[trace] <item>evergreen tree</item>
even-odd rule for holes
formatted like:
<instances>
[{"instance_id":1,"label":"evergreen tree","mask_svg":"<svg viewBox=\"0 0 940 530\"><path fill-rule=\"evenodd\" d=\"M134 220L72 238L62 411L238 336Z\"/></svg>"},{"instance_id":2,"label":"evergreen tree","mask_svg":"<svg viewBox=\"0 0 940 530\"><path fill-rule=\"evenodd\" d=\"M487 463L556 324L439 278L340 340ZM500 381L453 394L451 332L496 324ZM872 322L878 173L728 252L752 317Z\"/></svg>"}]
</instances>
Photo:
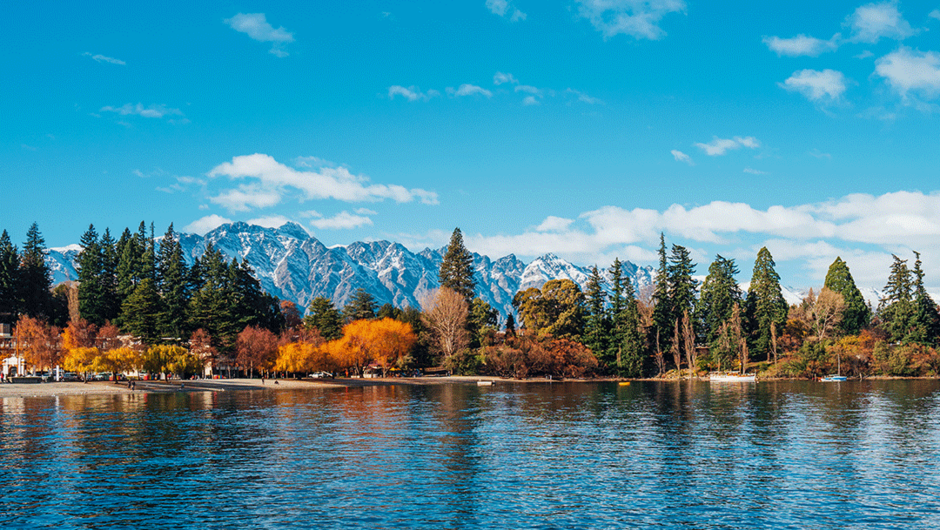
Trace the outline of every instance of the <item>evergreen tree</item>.
<instances>
[{"instance_id":1,"label":"evergreen tree","mask_svg":"<svg viewBox=\"0 0 940 530\"><path fill-rule=\"evenodd\" d=\"M160 338L161 327L160 316L163 312L161 300L152 279L146 278L140 282L132 293L125 300L122 306L122 329L130 334L140 338L146 344L156 344Z\"/></svg>"},{"instance_id":2,"label":"evergreen tree","mask_svg":"<svg viewBox=\"0 0 940 530\"><path fill-rule=\"evenodd\" d=\"M119 259L116 248L117 243L111 235L110 231L107 227L100 240L99 245L101 253L101 275L100 279L103 317L105 321L112 321L116 319L120 311L121 300L118 294L117 285L117 270Z\"/></svg>"},{"instance_id":3,"label":"evergreen tree","mask_svg":"<svg viewBox=\"0 0 940 530\"><path fill-rule=\"evenodd\" d=\"M17 278L19 298L22 305L20 309L21 313L31 317L47 319L51 317L52 300L51 287L52 282L51 273L45 261L45 241L38 228L38 224L34 222L27 232L27 239L23 246L21 261Z\"/></svg>"},{"instance_id":4,"label":"evergreen tree","mask_svg":"<svg viewBox=\"0 0 940 530\"><path fill-rule=\"evenodd\" d=\"M924 285L924 274L919 252L914 252L916 259L913 273L914 277L914 324L912 332L906 342L914 342L927 345L935 345L940 334L940 314L935 303L927 292Z\"/></svg>"},{"instance_id":5,"label":"evergreen tree","mask_svg":"<svg viewBox=\"0 0 940 530\"><path fill-rule=\"evenodd\" d=\"M475 294L475 282L473 276L473 256L464 246L462 234L459 228L455 228L442 261L439 272L439 279L441 287L447 287L462 295L469 305Z\"/></svg>"},{"instance_id":6,"label":"evergreen tree","mask_svg":"<svg viewBox=\"0 0 940 530\"><path fill-rule=\"evenodd\" d=\"M515 336L516 332L516 326L514 314L511 312L509 312L506 319L505 324L505 334L508 336Z\"/></svg>"},{"instance_id":7,"label":"evergreen tree","mask_svg":"<svg viewBox=\"0 0 940 530\"><path fill-rule=\"evenodd\" d=\"M81 251L78 256L79 306L79 315L87 321L99 327L105 324L107 309L105 305L102 273L103 257L97 233L92 223L80 239Z\"/></svg>"},{"instance_id":8,"label":"evergreen tree","mask_svg":"<svg viewBox=\"0 0 940 530\"><path fill-rule=\"evenodd\" d=\"M164 334L173 337L183 337L188 335L188 314L190 295L190 280L189 271L177 236L171 223L160 244L160 249L158 261L158 281L159 289L163 299L164 315L163 313Z\"/></svg>"},{"instance_id":9,"label":"evergreen tree","mask_svg":"<svg viewBox=\"0 0 940 530\"><path fill-rule=\"evenodd\" d=\"M721 331L721 325L731 317L733 306L742 302L742 293L735 278L739 271L733 259L727 259L717 254L716 259L709 267L709 273L702 285L697 314L702 326L706 341L710 344L716 343Z\"/></svg>"},{"instance_id":10,"label":"evergreen tree","mask_svg":"<svg viewBox=\"0 0 940 530\"><path fill-rule=\"evenodd\" d=\"M842 333L852 335L858 334L862 329L868 326L871 316L871 310L856 285L847 265L842 259L838 257L829 267L824 283L824 287L841 295L845 304L840 325Z\"/></svg>"},{"instance_id":11,"label":"evergreen tree","mask_svg":"<svg viewBox=\"0 0 940 530\"><path fill-rule=\"evenodd\" d=\"M342 334L343 319L340 311L336 309L330 299L322 297L316 297L311 302L307 317L304 318L304 324L308 329L313 328L317 329L322 337L328 340L334 340L340 338Z\"/></svg>"},{"instance_id":12,"label":"evergreen tree","mask_svg":"<svg viewBox=\"0 0 940 530\"><path fill-rule=\"evenodd\" d=\"M762 247L758 253L755 263L747 298L747 310L753 330L754 350L757 354L769 352L771 348L771 323L776 323L777 329L782 329L786 322L788 306L783 296L779 282L779 276L775 270L775 264L770 252L766 247Z\"/></svg>"},{"instance_id":13,"label":"evergreen tree","mask_svg":"<svg viewBox=\"0 0 940 530\"><path fill-rule=\"evenodd\" d=\"M608 365L613 364L614 359L608 358L608 339L610 331L610 320L606 305L606 292L604 288L605 280L600 274L596 264L592 269L585 291L586 307L585 329L583 344L590 349L599 360Z\"/></svg>"},{"instance_id":14,"label":"evergreen tree","mask_svg":"<svg viewBox=\"0 0 940 530\"><path fill-rule=\"evenodd\" d=\"M661 350L668 350L668 338L672 335L673 314L669 292L669 273L664 236L661 232L660 239L660 247L658 252L659 262L655 279L656 283L653 295L653 325L650 332L654 334L659 333Z\"/></svg>"},{"instance_id":15,"label":"evergreen tree","mask_svg":"<svg viewBox=\"0 0 940 530\"><path fill-rule=\"evenodd\" d=\"M390 303L385 303L380 307L376 313L376 318L379 319L387 318L400 321L402 316L402 310L396 307Z\"/></svg>"},{"instance_id":16,"label":"evergreen tree","mask_svg":"<svg viewBox=\"0 0 940 530\"><path fill-rule=\"evenodd\" d=\"M343 313L346 323L358 320L374 319L376 306L373 296L362 288L358 288L354 293L348 304L343 308Z\"/></svg>"},{"instance_id":17,"label":"evergreen tree","mask_svg":"<svg viewBox=\"0 0 940 530\"><path fill-rule=\"evenodd\" d=\"M203 255L196 262L191 270L192 284L200 287L191 294L189 315L190 329L204 329L211 338L213 347L226 356L232 356L237 336L244 328L232 311L236 294L232 286L234 278L220 251L209 243Z\"/></svg>"},{"instance_id":18,"label":"evergreen tree","mask_svg":"<svg viewBox=\"0 0 940 530\"><path fill-rule=\"evenodd\" d=\"M667 268L669 305L670 305L672 322L678 321L686 311L691 313L694 308L698 283L693 277L695 270L695 265L692 261L688 249L679 245L673 245Z\"/></svg>"},{"instance_id":19,"label":"evergreen tree","mask_svg":"<svg viewBox=\"0 0 940 530\"><path fill-rule=\"evenodd\" d=\"M19 303L18 283L19 263L19 257L17 247L13 245L7 231L3 230L0 236L0 322L7 323L13 323L18 313Z\"/></svg>"},{"instance_id":20,"label":"evergreen tree","mask_svg":"<svg viewBox=\"0 0 940 530\"><path fill-rule=\"evenodd\" d=\"M117 249L118 261L116 270L117 290L118 297L121 302L125 299L134 291L142 276L140 269L142 250L137 238L130 233L129 229L125 228L123 233L117 244Z\"/></svg>"}]
</instances>

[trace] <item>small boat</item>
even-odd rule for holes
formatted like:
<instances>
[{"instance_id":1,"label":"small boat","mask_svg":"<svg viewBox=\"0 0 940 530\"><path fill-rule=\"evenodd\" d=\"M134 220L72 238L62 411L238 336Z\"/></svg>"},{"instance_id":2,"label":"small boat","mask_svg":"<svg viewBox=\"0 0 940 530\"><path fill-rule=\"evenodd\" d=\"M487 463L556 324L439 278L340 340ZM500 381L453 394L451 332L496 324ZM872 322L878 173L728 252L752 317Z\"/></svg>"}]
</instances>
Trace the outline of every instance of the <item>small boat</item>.
<instances>
[{"instance_id":1,"label":"small boat","mask_svg":"<svg viewBox=\"0 0 940 530\"><path fill-rule=\"evenodd\" d=\"M493 384L493 382L492 381L480 380L481 381L477 381L477 386L492 386Z\"/></svg>"},{"instance_id":2,"label":"small boat","mask_svg":"<svg viewBox=\"0 0 940 530\"><path fill-rule=\"evenodd\" d=\"M819 382L840 382L847 381L847 377L839 375L830 375L819 378Z\"/></svg>"},{"instance_id":3,"label":"small boat","mask_svg":"<svg viewBox=\"0 0 940 530\"><path fill-rule=\"evenodd\" d=\"M626 382L619 382L619 386L629 386L631 383L628 381L624 381Z\"/></svg>"},{"instance_id":4,"label":"small boat","mask_svg":"<svg viewBox=\"0 0 940 530\"><path fill-rule=\"evenodd\" d=\"M712 382L722 382L745 383L756 382L756 374L746 374L730 373L714 372L709 374L709 380Z\"/></svg>"}]
</instances>

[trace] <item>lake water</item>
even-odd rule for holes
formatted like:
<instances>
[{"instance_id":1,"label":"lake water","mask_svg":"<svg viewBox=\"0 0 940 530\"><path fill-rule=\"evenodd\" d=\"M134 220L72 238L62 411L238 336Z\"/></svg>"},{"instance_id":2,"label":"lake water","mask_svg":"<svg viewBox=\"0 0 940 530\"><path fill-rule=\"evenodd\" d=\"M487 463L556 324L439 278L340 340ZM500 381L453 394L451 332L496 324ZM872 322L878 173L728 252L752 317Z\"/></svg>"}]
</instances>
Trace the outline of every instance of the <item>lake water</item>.
<instances>
[{"instance_id":1,"label":"lake water","mask_svg":"<svg viewBox=\"0 0 940 530\"><path fill-rule=\"evenodd\" d=\"M607 528L687 526L697 528L940 528L940 384L936 381L873 381L844 383L762 382L755 385L672 382L526 384L402 386L335 389L1 399L0 425L0 526L7 528L492 528Z\"/></svg>"}]
</instances>

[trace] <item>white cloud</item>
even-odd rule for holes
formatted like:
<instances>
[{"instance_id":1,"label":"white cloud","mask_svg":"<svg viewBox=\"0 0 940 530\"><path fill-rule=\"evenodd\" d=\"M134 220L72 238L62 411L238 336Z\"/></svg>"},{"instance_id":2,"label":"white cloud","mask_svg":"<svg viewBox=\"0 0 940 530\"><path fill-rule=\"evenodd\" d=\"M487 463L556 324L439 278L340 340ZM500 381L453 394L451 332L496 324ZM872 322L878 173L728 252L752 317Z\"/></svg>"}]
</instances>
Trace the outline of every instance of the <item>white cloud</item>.
<instances>
[{"instance_id":1,"label":"white cloud","mask_svg":"<svg viewBox=\"0 0 940 530\"><path fill-rule=\"evenodd\" d=\"M845 25L851 28L853 33L853 40L859 42L875 43L883 37L898 40L902 40L917 33L903 17L899 11L897 2L884 2L867 4L856 9L845 21Z\"/></svg>"},{"instance_id":2,"label":"white cloud","mask_svg":"<svg viewBox=\"0 0 940 530\"><path fill-rule=\"evenodd\" d=\"M682 162L686 163L690 165L694 165L694 163L689 155L677 150L671 150L670 152L673 156L676 161Z\"/></svg>"},{"instance_id":3,"label":"white cloud","mask_svg":"<svg viewBox=\"0 0 940 530\"><path fill-rule=\"evenodd\" d=\"M535 228L536 231L541 232L550 232L566 230L574 221L573 220L554 216L548 216L542 223Z\"/></svg>"},{"instance_id":4,"label":"white cloud","mask_svg":"<svg viewBox=\"0 0 940 530\"><path fill-rule=\"evenodd\" d=\"M531 94L537 95L542 93L542 91L536 87L528 85L519 85L514 88L514 92L523 92Z\"/></svg>"},{"instance_id":5,"label":"white cloud","mask_svg":"<svg viewBox=\"0 0 940 530\"><path fill-rule=\"evenodd\" d=\"M745 173L756 175L767 175L768 173L769 172L754 169L749 167L745 167L743 171Z\"/></svg>"},{"instance_id":6,"label":"white cloud","mask_svg":"<svg viewBox=\"0 0 940 530\"><path fill-rule=\"evenodd\" d=\"M301 200L334 199L349 202L380 201L388 199L401 203L417 199L426 204L437 204L437 193L419 189L407 189L401 185L371 184L366 176L351 174L345 167L322 167L314 171L301 171L277 162L273 157L265 154L255 154L234 157L231 162L221 163L208 173L209 177L227 176L232 180L250 180L234 189L225 191L209 200L233 211L244 211L276 205L288 194Z\"/></svg>"},{"instance_id":7,"label":"white cloud","mask_svg":"<svg viewBox=\"0 0 940 530\"><path fill-rule=\"evenodd\" d=\"M846 89L845 77L841 72L828 69L820 71L805 69L795 72L779 86L789 91L796 91L808 99L815 102L831 102L839 100Z\"/></svg>"},{"instance_id":8,"label":"white cloud","mask_svg":"<svg viewBox=\"0 0 940 530\"><path fill-rule=\"evenodd\" d=\"M361 215L377 215L377 212L366 208L359 208L353 211L356 212L354 213Z\"/></svg>"},{"instance_id":9,"label":"white cloud","mask_svg":"<svg viewBox=\"0 0 940 530\"><path fill-rule=\"evenodd\" d=\"M101 112L114 112L120 115L136 115L149 118L161 118L167 115L176 115L183 116L183 114L179 109L169 108L164 105L150 105L146 107L139 103L136 105L128 103L120 107L106 106L100 109Z\"/></svg>"},{"instance_id":10,"label":"white cloud","mask_svg":"<svg viewBox=\"0 0 940 530\"><path fill-rule=\"evenodd\" d=\"M520 82L510 73L506 73L498 72L494 75L493 82L495 85L499 85L508 83L511 84L517 84Z\"/></svg>"},{"instance_id":11,"label":"white cloud","mask_svg":"<svg viewBox=\"0 0 940 530\"><path fill-rule=\"evenodd\" d=\"M826 153L814 148L813 150L809 152L810 156L821 159L824 158L831 160L832 159L832 155L830 153Z\"/></svg>"},{"instance_id":12,"label":"white cloud","mask_svg":"<svg viewBox=\"0 0 940 530\"><path fill-rule=\"evenodd\" d=\"M370 226L374 224L369 217L351 214L347 211L343 211L330 218L315 219L309 223L319 229L351 229L363 226Z\"/></svg>"},{"instance_id":13,"label":"white cloud","mask_svg":"<svg viewBox=\"0 0 940 530\"><path fill-rule=\"evenodd\" d=\"M393 100L396 95L402 96L410 101L415 101L420 100L427 101L433 97L441 95L437 90L430 90L426 93L422 92L415 86L405 87L398 85L389 86L388 93L388 98Z\"/></svg>"},{"instance_id":14,"label":"white cloud","mask_svg":"<svg viewBox=\"0 0 940 530\"><path fill-rule=\"evenodd\" d=\"M742 147L753 149L760 147L760 142L756 138L748 136L749 137L735 137L732 139L722 139L714 136L712 141L708 143L695 143L694 145L700 148L709 156L719 156L723 155L728 151L738 149Z\"/></svg>"},{"instance_id":15,"label":"white cloud","mask_svg":"<svg viewBox=\"0 0 940 530\"><path fill-rule=\"evenodd\" d=\"M492 97L492 92L476 85L468 84L461 84L456 90L450 87L446 89L448 93L455 97L459 97L477 95L481 95L488 98Z\"/></svg>"},{"instance_id":16,"label":"white cloud","mask_svg":"<svg viewBox=\"0 0 940 530\"><path fill-rule=\"evenodd\" d=\"M602 104L603 106L604 102L598 98L592 97L584 93L574 89L568 88L565 93L572 94L577 96L578 101L592 105L597 104Z\"/></svg>"},{"instance_id":17,"label":"white cloud","mask_svg":"<svg viewBox=\"0 0 940 530\"><path fill-rule=\"evenodd\" d=\"M522 104L525 106L539 105L540 101L534 96L528 96L523 99Z\"/></svg>"},{"instance_id":18,"label":"white cloud","mask_svg":"<svg viewBox=\"0 0 940 530\"><path fill-rule=\"evenodd\" d=\"M251 225L261 226L268 228L278 228L291 221L289 218L281 215L273 215L247 220L246 222Z\"/></svg>"},{"instance_id":19,"label":"white cloud","mask_svg":"<svg viewBox=\"0 0 940 530\"><path fill-rule=\"evenodd\" d=\"M927 17L932 18L939 20L940 20L940 9L935 9L929 13Z\"/></svg>"},{"instance_id":20,"label":"white cloud","mask_svg":"<svg viewBox=\"0 0 940 530\"><path fill-rule=\"evenodd\" d=\"M232 220L213 214L201 218L182 228L182 232L204 235L208 232L224 224L232 223Z\"/></svg>"},{"instance_id":21,"label":"white cloud","mask_svg":"<svg viewBox=\"0 0 940 530\"><path fill-rule=\"evenodd\" d=\"M928 99L936 97L940 91L940 53L915 51L903 46L897 50L877 60L875 73L887 80L888 84L904 98L907 98L910 92L916 92Z\"/></svg>"},{"instance_id":22,"label":"white cloud","mask_svg":"<svg viewBox=\"0 0 940 530\"><path fill-rule=\"evenodd\" d=\"M577 0L579 6L578 11L580 16L588 19L595 29L601 32L605 39L621 34L629 35L637 39L657 40L665 36L666 32L658 25L665 15L672 13L685 13L686 5L683 0Z\"/></svg>"},{"instance_id":23,"label":"white cloud","mask_svg":"<svg viewBox=\"0 0 940 530\"><path fill-rule=\"evenodd\" d=\"M776 36L768 37L763 37L762 41L767 45L770 50L778 54L778 56L788 56L792 57L801 56L808 56L815 57L825 52L834 51L838 48L838 44L839 34L834 35L830 40L823 40L800 34L795 37L789 38L781 38Z\"/></svg>"},{"instance_id":24,"label":"white cloud","mask_svg":"<svg viewBox=\"0 0 940 530\"><path fill-rule=\"evenodd\" d=\"M527 19L527 14L515 7L510 0L486 0L485 5L492 13L504 18L508 14L511 21L514 22Z\"/></svg>"},{"instance_id":25,"label":"white cloud","mask_svg":"<svg viewBox=\"0 0 940 530\"><path fill-rule=\"evenodd\" d=\"M90 57L94 60L100 63L102 62L119 65L126 65L125 61L118 59L106 56L99 54L94 54L94 55L89 52L86 52L81 55L84 56Z\"/></svg>"},{"instance_id":26,"label":"white cloud","mask_svg":"<svg viewBox=\"0 0 940 530\"><path fill-rule=\"evenodd\" d=\"M235 30L246 34L254 40L261 42L269 42L273 43L269 52L279 57L286 57L288 54L283 48L285 44L294 41L293 34L289 32L282 27L276 29L267 22L264 13L251 13L247 14L239 13L233 17L223 21Z\"/></svg>"}]
</instances>

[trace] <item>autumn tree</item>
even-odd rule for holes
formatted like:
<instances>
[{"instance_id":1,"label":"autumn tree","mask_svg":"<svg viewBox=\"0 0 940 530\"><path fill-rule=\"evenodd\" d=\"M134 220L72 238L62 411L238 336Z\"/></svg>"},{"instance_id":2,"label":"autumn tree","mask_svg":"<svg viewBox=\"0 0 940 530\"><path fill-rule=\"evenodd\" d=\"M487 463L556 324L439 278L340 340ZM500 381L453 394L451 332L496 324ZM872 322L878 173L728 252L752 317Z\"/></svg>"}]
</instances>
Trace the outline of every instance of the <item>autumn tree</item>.
<instances>
[{"instance_id":1,"label":"autumn tree","mask_svg":"<svg viewBox=\"0 0 940 530\"><path fill-rule=\"evenodd\" d=\"M550 335L557 338L564 337L579 339L583 333L585 306L584 296L577 283L567 279L557 279L546 282L541 289L530 288L524 291L517 292L513 299L513 306L518 310L525 328L541 336Z\"/></svg>"},{"instance_id":2,"label":"autumn tree","mask_svg":"<svg viewBox=\"0 0 940 530\"><path fill-rule=\"evenodd\" d=\"M256 366L264 370L271 370L277 357L277 337L269 330L257 327L247 326L238 336L236 342L237 362L244 367L248 367L248 376L252 377Z\"/></svg>"},{"instance_id":3,"label":"autumn tree","mask_svg":"<svg viewBox=\"0 0 940 530\"><path fill-rule=\"evenodd\" d=\"M468 307L466 300L459 292L443 287L433 293L425 302L422 320L431 334L433 347L441 355L442 361L446 362L458 353L468 347L470 337L467 329Z\"/></svg>"},{"instance_id":4,"label":"autumn tree","mask_svg":"<svg viewBox=\"0 0 940 530\"><path fill-rule=\"evenodd\" d=\"M59 363L61 356L61 341L59 329L50 325L44 320L23 315L19 318L14 331L14 335L19 353L24 357L26 363L37 369L43 370L50 369Z\"/></svg>"},{"instance_id":5,"label":"autumn tree","mask_svg":"<svg viewBox=\"0 0 940 530\"><path fill-rule=\"evenodd\" d=\"M845 303L841 295L823 286L818 296L811 302L813 326L816 332L816 337L817 341L821 341L825 338L829 337L842 321L845 308ZM810 297L812 297L812 291L810 291Z\"/></svg>"}]
</instances>

